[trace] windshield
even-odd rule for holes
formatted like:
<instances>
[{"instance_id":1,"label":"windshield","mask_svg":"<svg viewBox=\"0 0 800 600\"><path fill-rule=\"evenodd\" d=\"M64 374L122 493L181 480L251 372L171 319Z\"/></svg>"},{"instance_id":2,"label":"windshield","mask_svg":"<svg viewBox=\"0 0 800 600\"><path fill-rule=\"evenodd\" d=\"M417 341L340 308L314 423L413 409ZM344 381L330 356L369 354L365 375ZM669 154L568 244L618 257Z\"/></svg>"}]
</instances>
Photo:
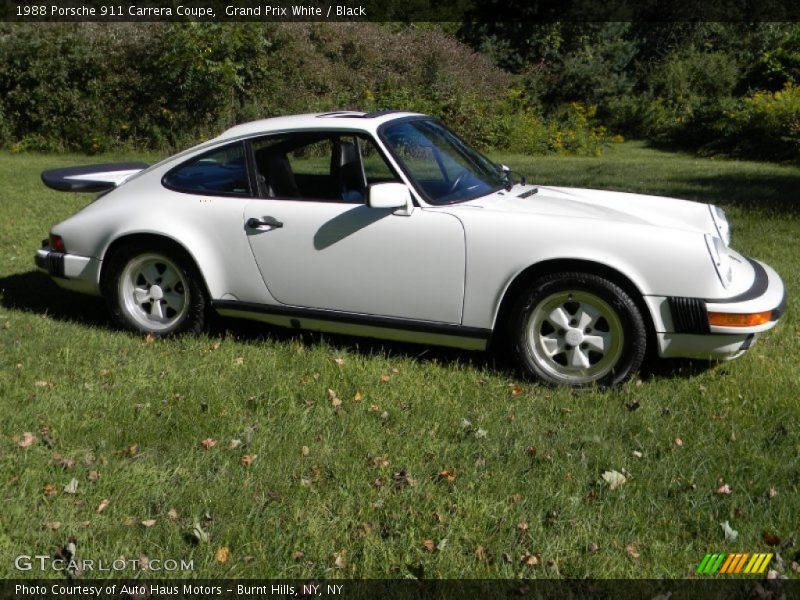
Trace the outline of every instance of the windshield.
<instances>
[{"instance_id":1,"label":"windshield","mask_svg":"<svg viewBox=\"0 0 800 600\"><path fill-rule=\"evenodd\" d=\"M500 169L488 159L470 147L442 125L432 120L413 120L387 124L381 131L382 137L396 159L426 200L432 204L447 204L465 201L494 192L506 186L507 181Z\"/></svg>"}]
</instances>

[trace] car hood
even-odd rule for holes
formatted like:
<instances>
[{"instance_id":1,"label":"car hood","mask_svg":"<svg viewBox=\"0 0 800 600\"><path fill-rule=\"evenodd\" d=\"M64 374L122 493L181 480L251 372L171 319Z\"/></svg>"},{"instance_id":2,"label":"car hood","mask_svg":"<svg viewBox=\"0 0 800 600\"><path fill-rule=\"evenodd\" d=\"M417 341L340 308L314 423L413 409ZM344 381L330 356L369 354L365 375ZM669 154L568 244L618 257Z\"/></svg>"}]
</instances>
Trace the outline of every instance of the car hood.
<instances>
[{"instance_id":1,"label":"car hood","mask_svg":"<svg viewBox=\"0 0 800 600\"><path fill-rule=\"evenodd\" d=\"M517 185L509 192L503 191L469 201L457 206L523 214L532 214L558 216L568 218L579 218L642 224L708 233L715 231L708 204L664 197L618 192L575 188Z\"/></svg>"}]
</instances>

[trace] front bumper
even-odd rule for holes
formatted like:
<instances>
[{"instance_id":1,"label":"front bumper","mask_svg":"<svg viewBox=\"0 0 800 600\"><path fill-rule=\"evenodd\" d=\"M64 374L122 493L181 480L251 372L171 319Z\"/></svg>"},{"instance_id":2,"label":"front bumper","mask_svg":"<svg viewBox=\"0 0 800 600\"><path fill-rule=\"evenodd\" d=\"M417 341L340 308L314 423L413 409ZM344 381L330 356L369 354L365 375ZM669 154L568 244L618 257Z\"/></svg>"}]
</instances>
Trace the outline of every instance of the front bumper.
<instances>
[{"instance_id":1,"label":"front bumper","mask_svg":"<svg viewBox=\"0 0 800 600\"><path fill-rule=\"evenodd\" d=\"M99 295L99 277L101 261L95 258L80 256L72 254L57 252L46 246L38 250L34 258L35 264L40 271L50 275L59 286L77 292L95 295Z\"/></svg>"},{"instance_id":2,"label":"front bumper","mask_svg":"<svg viewBox=\"0 0 800 600\"><path fill-rule=\"evenodd\" d=\"M769 266L759 261L748 259L754 269L754 279L750 289L731 298L713 299L662 297L650 296L645 299L654 318L659 353L660 357L675 357L722 360L739 357L754 344L760 334L774 327L785 312L787 303L786 291L780 276ZM724 326L710 325L709 313L740 318L743 323L750 317L760 316L755 324L743 326Z\"/></svg>"}]
</instances>

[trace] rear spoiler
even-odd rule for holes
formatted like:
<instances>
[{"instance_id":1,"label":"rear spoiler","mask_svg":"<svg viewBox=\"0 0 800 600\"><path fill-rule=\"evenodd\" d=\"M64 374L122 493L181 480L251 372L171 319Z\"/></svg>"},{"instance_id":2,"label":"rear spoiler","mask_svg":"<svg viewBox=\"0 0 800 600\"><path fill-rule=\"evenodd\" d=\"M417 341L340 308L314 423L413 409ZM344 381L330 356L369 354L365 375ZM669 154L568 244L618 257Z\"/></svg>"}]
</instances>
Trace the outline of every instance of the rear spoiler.
<instances>
[{"instance_id":1,"label":"rear spoiler","mask_svg":"<svg viewBox=\"0 0 800 600\"><path fill-rule=\"evenodd\" d=\"M52 189L59 191L80 192L100 192L109 190L119 185L135 174L147 168L149 164L138 162L130 162L126 163L115 163L69 167L44 171L41 175L43 183Z\"/></svg>"}]
</instances>

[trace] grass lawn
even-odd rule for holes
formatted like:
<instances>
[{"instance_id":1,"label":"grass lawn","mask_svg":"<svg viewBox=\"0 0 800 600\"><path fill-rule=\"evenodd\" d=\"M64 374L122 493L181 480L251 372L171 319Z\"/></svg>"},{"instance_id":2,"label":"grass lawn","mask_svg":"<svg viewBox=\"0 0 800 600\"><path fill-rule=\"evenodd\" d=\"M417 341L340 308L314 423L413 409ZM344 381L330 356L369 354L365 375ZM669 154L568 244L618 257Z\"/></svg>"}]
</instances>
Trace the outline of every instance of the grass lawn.
<instances>
[{"instance_id":1,"label":"grass lawn","mask_svg":"<svg viewBox=\"0 0 800 600\"><path fill-rule=\"evenodd\" d=\"M60 575L14 570L13 556L56 553L74 535L79 558L110 562L121 557L194 561L193 577L685 577L692 573L706 552L779 552L789 564L800 510L799 340L794 300L799 292L800 168L698 158L628 143L608 148L602 158L495 156L538 183L601 187L713 201L725 207L733 225L733 246L776 267L789 289L790 308L782 323L742 359L708 369L686 362L669 362L615 391L575 393L525 382L486 355L328 336L293 334L264 326L224 321L208 336L152 342L111 328L102 301L66 293L33 271L32 256L48 229L89 201L91 197L50 191L38 179L43 168L131 158L0 154L0 553L0 577ZM626 473L627 483L611 491L600 476L610 469ZM723 522L739 532L737 541L725 541Z\"/></svg>"}]
</instances>

